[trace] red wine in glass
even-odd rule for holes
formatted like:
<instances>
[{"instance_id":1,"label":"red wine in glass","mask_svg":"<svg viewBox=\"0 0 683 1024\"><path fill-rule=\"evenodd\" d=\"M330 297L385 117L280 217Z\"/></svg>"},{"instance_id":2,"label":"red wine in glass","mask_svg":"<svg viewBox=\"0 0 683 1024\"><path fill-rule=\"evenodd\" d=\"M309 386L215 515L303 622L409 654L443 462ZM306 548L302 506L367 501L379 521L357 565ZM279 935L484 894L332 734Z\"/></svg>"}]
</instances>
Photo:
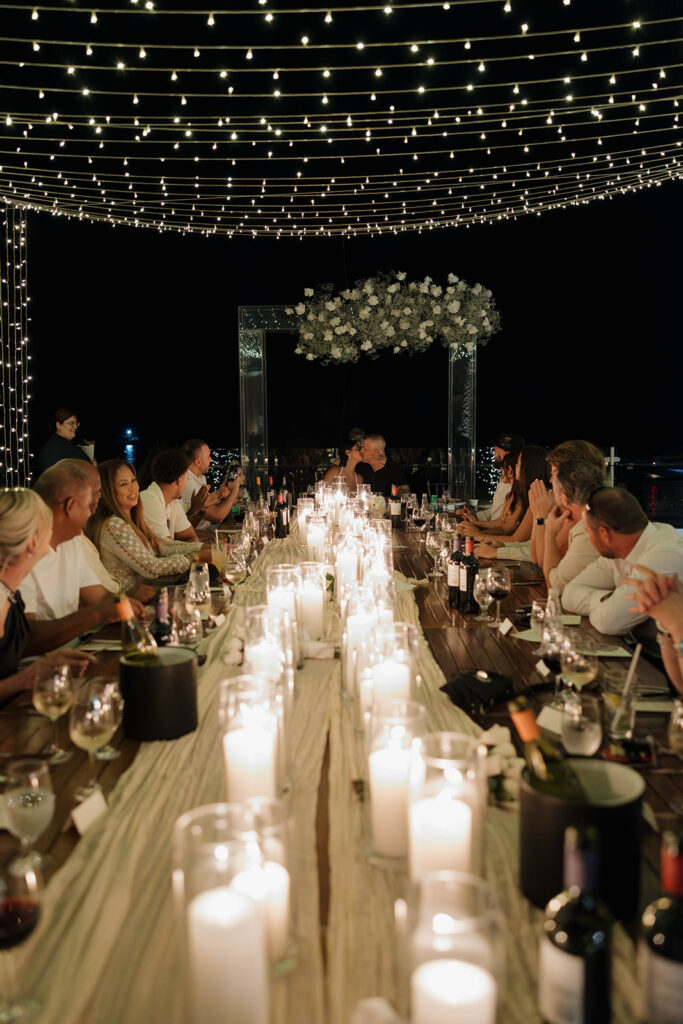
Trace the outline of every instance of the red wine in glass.
<instances>
[{"instance_id":1,"label":"red wine in glass","mask_svg":"<svg viewBox=\"0 0 683 1024\"><path fill-rule=\"evenodd\" d=\"M553 674L557 676L561 671L561 653L558 651L551 651L542 653L542 659L544 663Z\"/></svg>"},{"instance_id":2,"label":"red wine in glass","mask_svg":"<svg viewBox=\"0 0 683 1024\"><path fill-rule=\"evenodd\" d=\"M7 950L21 943L30 935L37 925L40 915L40 906L38 902L26 897L8 897L0 901L0 950Z\"/></svg>"},{"instance_id":3,"label":"red wine in glass","mask_svg":"<svg viewBox=\"0 0 683 1024\"><path fill-rule=\"evenodd\" d=\"M489 592L493 598L495 600L499 601L505 598L510 593L509 589L505 588L497 588L493 589L489 588Z\"/></svg>"}]
</instances>

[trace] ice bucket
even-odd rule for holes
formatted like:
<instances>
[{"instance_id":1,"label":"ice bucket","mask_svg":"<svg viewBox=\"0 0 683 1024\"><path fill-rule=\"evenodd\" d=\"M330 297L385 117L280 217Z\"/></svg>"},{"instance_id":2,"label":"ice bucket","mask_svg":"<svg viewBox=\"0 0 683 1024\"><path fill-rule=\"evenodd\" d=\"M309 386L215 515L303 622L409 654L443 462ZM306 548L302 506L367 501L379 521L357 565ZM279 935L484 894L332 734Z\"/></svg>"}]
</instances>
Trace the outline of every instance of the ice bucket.
<instances>
[{"instance_id":1,"label":"ice bucket","mask_svg":"<svg viewBox=\"0 0 683 1024\"><path fill-rule=\"evenodd\" d=\"M632 921L637 915L640 868L640 839L642 798L645 786L642 777L631 768L601 760L570 759L566 762L575 770L590 802L571 802L539 792L530 784L528 767L523 770L520 788L520 886L524 895L537 906L544 907L548 900L563 889L563 849L565 828L572 825L591 824L598 829L600 844L599 895L617 919L627 922Z\"/></svg>"},{"instance_id":2,"label":"ice bucket","mask_svg":"<svg viewBox=\"0 0 683 1024\"><path fill-rule=\"evenodd\" d=\"M120 689L125 702L123 718L124 735L139 741L167 740L174 739L193 731L197 726L197 657L194 651L183 647L167 647L158 650L159 661L151 664L136 663L125 656L120 658Z\"/></svg>"}]
</instances>

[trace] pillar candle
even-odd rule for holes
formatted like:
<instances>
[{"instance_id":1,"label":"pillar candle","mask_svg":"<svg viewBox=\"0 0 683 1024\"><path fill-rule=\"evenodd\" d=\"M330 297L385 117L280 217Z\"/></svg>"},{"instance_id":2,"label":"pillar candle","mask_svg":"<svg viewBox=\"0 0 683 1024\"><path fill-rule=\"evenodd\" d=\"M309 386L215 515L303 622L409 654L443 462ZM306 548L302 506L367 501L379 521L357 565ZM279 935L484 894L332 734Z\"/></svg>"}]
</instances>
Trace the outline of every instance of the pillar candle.
<instances>
[{"instance_id":1,"label":"pillar candle","mask_svg":"<svg viewBox=\"0 0 683 1024\"><path fill-rule=\"evenodd\" d=\"M369 773L373 851L380 856L392 858L408 857L408 811L410 795L410 779L411 753L408 749L392 746L372 752L369 757Z\"/></svg>"},{"instance_id":2,"label":"pillar candle","mask_svg":"<svg viewBox=\"0 0 683 1024\"><path fill-rule=\"evenodd\" d=\"M279 679L282 671L283 656L281 647L275 641L264 639L253 643L245 644L244 653L244 671L262 674L274 679Z\"/></svg>"},{"instance_id":3,"label":"pillar candle","mask_svg":"<svg viewBox=\"0 0 683 1024\"><path fill-rule=\"evenodd\" d=\"M289 931L290 885L290 875L284 866L274 861L267 861L261 865L256 864L245 869L235 876L231 884L232 888L255 900L260 906L264 917L268 957L271 964L276 964L287 955Z\"/></svg>"},{"instance_id":4,"label":"pillar candle","mask_svg":"<svg viewBox=\"0 0 683 1024\"><path fill-rule=\"evenodd\" d=\"M489 972L474 964L456 960L438 959L421 964L413 972L411 979L411 1024L452 1024L456 1021L460 1024L495 1024L497 995L497 986L494 978Z\"/></svg>"},{"instance_id":5,"label":"pillar candle","mask_svg":"<svg viewBox=\"0 0 683 1024\"><path fill-rule=\"evenodd\" d=\"M422 798L411 804L409 814L409 836L411 876L418 879L430 871L449 870L469 872L471 868L472 822L471 808L465 803L451 796L447 789L434 797Z\"/></svg>"},{"instance_id":6,"label":"pillar candle","mask_svg":"<svg viewBox=\"0 0 683 1024\"><path fill-rule=\"evenodd\" d=\"M323 632L323 618L324 596L323 588L304 583L301 594L302 626L309 639L313 641L319 640Z\"/></svg>"},{"instance_id":7,"label":"pillar candle","mask_svg":"<svg viewBox=\"0 0 683 1024\"><path fill-rule=\"evenodd\" d=\"M246 896L227 887L220 887L202 892L191 901L187 909L187 929L191 1014L192 1024L267 1024L269 1018L266 949L263 915L255 902Z\"/></svg>"},{"instance_id":8,"label":"pillar candle","mask_svg":"<svg viewBox=\"0 0 683 1024\"><path fill-rule=\"evenodd\" d=\"M375 700L390 699L395 699L407 701L410 699L410 671L409 666L393 659L389 659L374 666L372 670L373 691Z\"/></svg>"},{"instance_id":9,"label":"pillar candle","mask_svg":"<svg viewBox=\"0 0 683 1024\"><path fill-rule=\"evenodd\" d=\"M275 715L269 712L264 712L258 716L258 721L226 732L223 737L224 755L227 785L227 798L229 802L240 802L251 797L277 798L276 756L277 752L277 723Z\"/></svg>"}]
</instances>

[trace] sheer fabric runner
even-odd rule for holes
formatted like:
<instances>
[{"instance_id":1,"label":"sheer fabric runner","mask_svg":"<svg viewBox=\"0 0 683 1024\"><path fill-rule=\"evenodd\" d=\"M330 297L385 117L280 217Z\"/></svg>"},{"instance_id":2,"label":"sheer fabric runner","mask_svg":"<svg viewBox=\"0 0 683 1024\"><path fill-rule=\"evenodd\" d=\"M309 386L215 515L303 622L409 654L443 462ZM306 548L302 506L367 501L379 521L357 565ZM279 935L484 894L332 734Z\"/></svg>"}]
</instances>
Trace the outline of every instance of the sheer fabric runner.
<instances>
[{"instance_id":1,"label":"sheer fabric runner","mask_svg":"<svg viewBox=\"0 0 683 1024\"><path fill-rule=\"evenodd\" d=\"M224 665L220 656L243 623L245 605L265 600L265 568L270 564L305 560L295 536L271 543L257 560L252 577L239 588L225 623L210 639L199 685L199 727L194 734L173 742L142 744L135 760L109 797L109 813L85 836L47 888L41 922L34 937L16 951L21 991L32 992L44 1004L40 1024L180 1024L183 1020L181 969L171 895L171 828L178 815L195 806L224 799L223 770L216 706L219 681L239 670ZM393 907L406 878L378 870L367 862L362 794L353 781L365 778L363 743L354 726L353 704L340 700L340 662L308 661L295 680L297 689L292 716L292 807L296 839L292 864L298 926L299 964L292 974L273 983L273 1024L347 1024L357 1000L382 994L403 1012L406 980L395 959ZM517 886L517 814L491 808L487 828L487 876L499 893L507 921L507 970L500 1016L501 1024L528 1024L539 1020L535 1004L537 944L542 916L521 897ZM480 728L438 690L445 679L422 637L420 661L424 702L431 727L479 735ZM330 747L329 820L330 910L324 962L321 938L316 849L316 808L328 734ZM637 1019L633 947L619 928L615 936L616 1022L629 1024ZM419 625L418 609L411 589L399 590L399 618Z\"/></svg>"}]
</instances>

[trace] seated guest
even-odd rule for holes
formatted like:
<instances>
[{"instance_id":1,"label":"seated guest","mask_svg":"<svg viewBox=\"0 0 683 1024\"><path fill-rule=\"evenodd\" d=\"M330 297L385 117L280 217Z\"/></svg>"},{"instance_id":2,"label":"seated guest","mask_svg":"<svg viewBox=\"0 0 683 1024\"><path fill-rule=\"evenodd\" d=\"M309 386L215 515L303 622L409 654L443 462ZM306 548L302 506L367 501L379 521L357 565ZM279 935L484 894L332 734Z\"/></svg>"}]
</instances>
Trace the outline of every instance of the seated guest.
<instances>
[{"instance_id":1,"label":"seated guest","mask_svg":"<svg viewBox=\"0 0 683 1024\"><path fill-rule=\"evenodd\" d=\"M482 557L498 557L496 549L504 544L530 541L532 529L532 514L529 502L529 490L533 480L540 480L546 489L550 490L550 471L546 458L546 451L539 446L529 445L524 448L517 457L514 480L511 491L506 499L500 519L485 523L466 523L462 528L462 532L484 542L477 550Z\"/></svg>"},{"instance_id":2,"label":"seated guest","mask_svg":"<svg viewBox=\"0 0 683 1024\"><path fill-rule=\"evenodd\" d=\"M553 485L553 490L556 502L545 517L543 569L547 586L554 588L561 594L568 583L578 575L598 557L586 529L583 513L586 504L593 493L605 484L605 470L583 459L559 463ZM565 554L561 553L556 539L568 523L569 528Z\"/></svg>"},{"instance_id":3,"label":"seated guest","mask_svg":"<svg viewBox=\"0 0 683 1024\"><path fill-rule=\"evenodd\" d=\"M92 489L85 465L75 460L64 460L44 472L35 483L34 489L52 512L52 529L49 551L21 583L21 594L31 627L30 639L26 649L27 654L42 653L70 640L81 633L103 623L117 620L117 615L113 597L87 565L79 539L82 529L90 515Z\"/></svg>"},{"instance_id":4,"label":"seated guest","mask_svg":"<svg viewBox=\"0 0 683 1024\"><path fill-rule=\"evenodd\" d=\"M145 521L149 530L157 537L186 542L197 545L193 550L199 550L198 538L194 529L187 517L180 499L186 487L189 472L187 457L179 450L169 449L159 453L151 463L152 484L140 493Z\"/></svg>"},{"instance_id":5,"label":"seated guest","mask_svg":"<svg viewBox=\"0 0 683 1024\"><path fill-rule=\"evenodd\" d=\"M549 493L543 488L532 485L530 495L533 517L533 524L530 548L532 561L542 568L545 556L545 523L555 505L555 493ZM551 482L555 481L559 466L564 462L582 460L594 465L602 474L602 483L605 483L605 458L601 451L589 441L574 439L560 443L547 457L551 468ZM562 558L567 552L570 532L574 524L567 519L556 534L554 540L555 545Z\"/></svg>"},{"instance_id":6,"label":"seated guest","mask_svg":"<svg viewBox=\"0 0 683 1024\"><path fill-rule=\"evenodd\" d=\"M639 564L634 567L643 579L630 578L623 581L624 585L632 590L632 603L629 609L636 613L648 615L656 622L662 659L668 676L679 696L683 696L683 594L678 580L670 575L658 574Z\"/></svg>"},{"instance_id":7,"label":"seated guest","mask_svg":"<svg viewBox=\"0 0 683 1024\"><path fill-rule=\"evenodd\" d=\"M683 538L668 524L648 522L647 516L638 502L629 492L621 488L601 487L591 495L585 505L583 515L587 533L599 557L569 583L562 594L562 603L565 611L589 616L591 624L603 634L624 634L646 620L646 615L634 613L631 609L632 595L623 581L637 574L636 566L641 565L656 573L672 573L683 580Z\"/></svg>"},{"instance_id":8,"label":"seated guest","mask_svg":"<svg viewBox=\"0 0 683 1024\"><path fill-rule=\"evenodd\" d=\"M241 466L235 479L231 481L225 481L215 492L211 492L207 482L206 476L212 460L208 444L201 439L190 439L184 443L181 450L188 460L188 480L181 498L183 508L191 524L197 529L206 529L213 524L221 525L230 513L241 488L246 481Z\"/></svg>"},{"instance_id":9,"label":"seated guest","mask_svg":"<svg viewBox=\"0 0 683 1024\"><path fill-rule=\"evenodd\" d=\"M49 551L52 531L52 514L40 496L33 491L22 488L0 490L0 612L0 700L4 700L18 692L32 688L37 671L47 663L56 666L67 663L74 674L81 675L94 661L89 655L69 649L54 651L19 672L18 667L28 643L30 627L24 612L24 605L19 588L26 577Z\"/></svg>"},{"instance_id":10,"label":"seated guest","mask_svg":"<svg viewBox=\"0 0 683 1024\"><path fill-rule=\"evenodd\" d=\"M74 441L79 424L76 414L67 408L58 408L53 415L51 421L53 432L41 449L38 456L39 469L41 473L59 461L66 459L75 459L90 463L90 459Z\"/></svg>"},{"instance_id":11,"label":"seated guest","mask_svg":"<svg viewBox=\"0 0 683 1024\"><path fill-rule=\"evenodd\" d=\"M88 522L85 533L97 546L104 565L126 590L133 590L142 582L168 575L178 575L187 571L192 561L210 561L211 553L200 549L200 543L190 544L157 536L147 527L134 467L124 460L109 460L99 466L102 485L102 493L97 510Z\"/></svg>"},{"instance_id":12,"label":"seated guest","mask_svg":"<svg viewBox=\"0 0 683 1024\"><path fill-rule=\"evenodd\" d=\"M500 518L506 498L510 492L514 478L514 468L519 454L525 445L524 439L519 435L503 432L497 439L494 445L493 459L495 464L500 468L501 474L489 508L481 510L476 516L472 516L472 521L488 522Z\"/></svg>"},{"instance_id":13,"label":"seated guest","mask_svg":"<svg viewBox=\"0 0 683 1024\"><path fill-rule=\"evenodd\" d=\"M386 453L386 441L382 435L374 434L368 434L361 443L360 452L362 460L356 467L356 472L362 477L364 482L371 485L373 493L379 493L387 497L391 494L392 485L398 487L399 493L409 493L409 488L406 473L404 466L388 457Z\"/></svg>"},{"instance_id":14,"label":"seated guest","mask_svg":"<svg viewBox=\"0 0 683 1024\"><path fill-rule=\"evenodd\" d=\"M349 493L356 493L358 484L367 482L365 475L360 471L361 455L359 443L347 441L339 447L339 462L328 469L323 478L323 483L331 483L339 478L345 479Z\"/></svg>"}]
</instances>

